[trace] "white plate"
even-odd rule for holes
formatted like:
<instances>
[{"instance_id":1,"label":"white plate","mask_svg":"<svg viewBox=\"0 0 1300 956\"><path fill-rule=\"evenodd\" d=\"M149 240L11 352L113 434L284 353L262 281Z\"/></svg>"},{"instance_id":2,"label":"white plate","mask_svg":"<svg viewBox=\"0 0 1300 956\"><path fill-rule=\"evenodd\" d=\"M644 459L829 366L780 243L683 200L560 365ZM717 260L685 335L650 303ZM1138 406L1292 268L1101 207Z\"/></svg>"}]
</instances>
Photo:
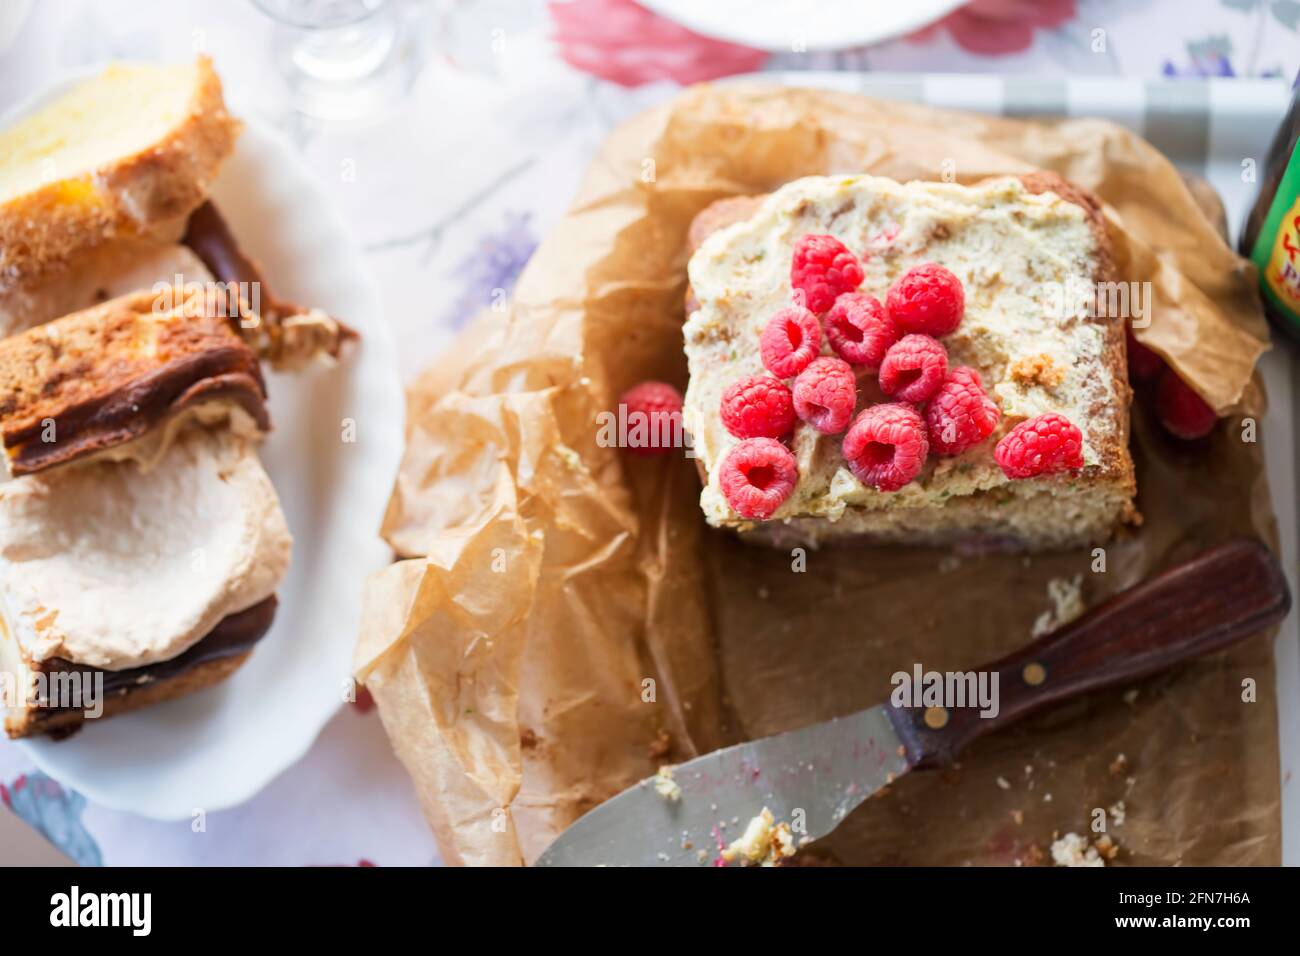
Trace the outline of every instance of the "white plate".
<instances>
[{"instance_id":1,"label":"white plate","mask_svg":"<svg viewBox=\"0 0 1300 956\"><path fill-rule=\"evenodd\" d=\"M278 591L279 607L273 626L248 661L231 679L202 693L88 726L65 741L32 740L19 742L40 769L99 805L159 819L179 819L236 805L248 799L301 757L342 702L359 623L362 583L366 574L392 560L377 532L402 451L404 407L393 342L382 315L379 291L364 265L363 253L324 191L283 138L248 116L245 130L213 189L213 197L245 249L262 264L269 285L285 298L322 307L359 331L361 340L336 368L315 367L304 373L267 376L273 428L261 456L276 488L294 538L293 564ZM5 126L71 86L81 75L71 78L4 118ZM356 443L343 442L344 418L355 421Z\"/></svg>"},{"instance_id":2,"label":"white plate","mask_svg":"<svg viewBox=\"0 0 1300 956\"><path fill-rule=\"evenodd\" d=\"M820 0L816 3L796 0L638 0L644 6L696 32L714 38L774 52L845 49L875 43L920 29L962 5L967 0Z\"/></svg>"}]
</instances>

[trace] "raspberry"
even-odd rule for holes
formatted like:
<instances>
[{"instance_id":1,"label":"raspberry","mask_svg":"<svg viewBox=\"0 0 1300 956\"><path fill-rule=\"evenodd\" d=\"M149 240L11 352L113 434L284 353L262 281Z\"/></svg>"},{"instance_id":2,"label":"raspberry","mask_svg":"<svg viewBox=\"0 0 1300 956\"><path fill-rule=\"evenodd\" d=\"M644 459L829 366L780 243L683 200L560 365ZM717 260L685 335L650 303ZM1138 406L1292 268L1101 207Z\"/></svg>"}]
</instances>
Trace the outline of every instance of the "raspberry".
<instances>
[{"instance_id":1,"label":"raspberry","mask_svg":"<svg viewBox=\"0 0 1300 956\"><path fill-rule=\"evenodd\" d=\"M921 333L941 337L954 332L962 320L964 309L964 291L960 280L949 270L932 261L910 269L892 285L888 292L886 302L888 314L902 333Z\"/></svg>"},{"instance_id":2,"label":"raspberry","mask_svg":"<svg viewBox=\"0 0 1300 956\"><path fill-rule=\"evenodd\" d=\"M791 269L791 284L797 295L802 292L802 304L814 313L821 314L830 308L840 294L857 289L865 275L857 258L838 239L828 235L807 234L800 238L795 245Z\"/></svg>"},{"instance_id":3,"label":"raspberry","mask_svg":"<svg viewBox=\"0 0 1300 956\"><path fill-rule=\"evenodd\" d=\"M760 336L760 353L765 368L778 378L783 379L795 378L819 354L821 343L821 330L816 318L809 310L794 304L778 312L770 319Z\"/></svg>"},{"instance_id":4,"label":"raspberry","mask_svg":"<svg viewBox=\"0 0 1300 956\"><path fill-rule=\"evenodd\" d=\"M880 366L879 383L882 391L887 395L905 402L921 403L930 398L942 384L947 370L947 352L943 345L928 335L908 334L889 348Z\"/></svg>"},{"instance_id":5,"label":"raspberry","mask_svg":"<svg viewBox=\"0 0 1300 956\"><path fill-rule=\"evenodd\" d=\"M928 453L928 442L925 424L918 412L909 405L889 403L874 405L864 410L851 425L842 445L842 452L851 471L862 483L882 491L895 491L912 481L921 471Z\"/></svg>"},{"instance_id":6,"label":"raspberry","mask_svg":"<svg viewBox=\"0 0 1300 956\"><path fill-rule=\"evenodd\" d=\"M1160 355L1137 340L1130 328L1126 327L1128 369L1132 380L1143 381L1153 379L1159 375L1164 367L1164 363Z\"/></svg>"},{"instance_id":7,"label":"raspberry","mask_svg":"<svg viewBox=\"0 0 1300 956\"><path fill-rule=\"evenodd\" d=\"M682 396L673 386L657 381L645 381L631 388L620 397L619 404L626 407L629 438L626 449L633 454L646 456L665 453L673 448L681 426Z\"/></svg>"},{"instance_id":8,"label":"raspberry","mask_svg":"<svg viewBox=\"0 0 1300 956\"><path fill-rule=\"evenodd\" d=\"M928 403L924 411L931 448L939 455L954 456L983 441L991 435L1000 418L1000 409L985 393L978 371L968 367L956 367L949 371L938 391Z\"/></svg>"},{"instance_id":9,"label":"raspberry","mask_svg":"<svg viewBox=\"0 0 1300 956\"><path fill-rule=\"evenodd\" d=\"M1217 413L1171 369L1166 369L1160 379L1156 398L1157 412L1163 426L1176 437L1187 440L1200 438L1210 433L1217 422Z\"/></svg>"},{"instance_id":10,"label":"raspberry","mask_svg":"<svg viewBox=\"0 0 1300 956\"><path fill-rule=\"evenodd\" d=\"M745 518L763 520L769 519L792 492L798 480L798 471L794 455L777 440L770 438L752 438L741 441L729 451L720 465L719 482L723 495L732 509Z\"/></svg>"},{"instance_id":11,"label":"raspberry","mask_svg":"<svg viewBox=\"0 0 1300 956\"><path fill-rule=\"evenodd\" d=\"M999 441L995 450L995 459L1008 478L1022 479L1069 470L1077 470L1083 466L1082 449L1082 433L1061 414L1049 412L1021 422Z\"/></svg>"},{"instance_id":12,"label":"raspberry","mask_svg":"<svg viewBox=\"0 0 1300 956\"><path fill-rule=\"evenodd\" d=\"M837 299L825 317L826 336L833 350L843 359L853 365L863 366L872 371L878 370L888 348L898 339L898 334L880 302L872 296L861 293L845 293Z\"/></svg>"},{"instance_id":13,"label":"raspberry","mask_svg":"<svg viewBox=\"0 0 1300 956\"><path fill-rule=\"evenodd\" d=\"M844 430L852 417L857 398L856 379L850 366L842 359L825 356L816 359L798 376L793 387L793 404L798 417L824 434L835 434Z\"/></svg>"},{"instance_id":14,"label":"raspberry","mask_svg":"<svg viewBox=\"0 0 1300 956\"><path fill-rule=\"evenodd\" d=\"M752 438L763 437L778 438L789 433L794 427L796 417L790 389L778 379L765 375L747 377L732 384L723 392L720 412L722 421L728 432L739 438Z\"/></svg>"}]
</instances>

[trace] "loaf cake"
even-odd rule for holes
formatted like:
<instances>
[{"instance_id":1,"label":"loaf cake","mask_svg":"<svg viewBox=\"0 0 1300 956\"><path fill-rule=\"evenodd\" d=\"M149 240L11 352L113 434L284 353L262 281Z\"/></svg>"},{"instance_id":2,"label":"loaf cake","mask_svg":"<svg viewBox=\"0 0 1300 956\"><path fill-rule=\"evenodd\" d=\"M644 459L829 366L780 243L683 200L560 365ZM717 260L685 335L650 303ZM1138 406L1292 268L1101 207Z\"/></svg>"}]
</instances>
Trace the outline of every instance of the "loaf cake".
<instances>
[{"instance_id":1,"label":"loaf cake","mask_svg":"<svg viewBox=\"0 0 1300 956\"><path fill-rule=\"evenodd\" d=\"M0 484L0 668L13 704L15 688L37 687L36 693L18 695L19 706L11 706L5 724L9 736L64 731L81 723L89 709L104 717L197 690L232 674L269 627L275 610L274 592L289 563L291 540L278 500L250 442L228 430L185 429L148 470L132 460L96 460L53 469ZM97 674L101 696L86 704L54 699L50 677L76 674L89 695Z\"/></svg>"},{"instance_id":2,"label":"loaf cake","mask_svg":"<svg viewBox=\"0 0 1300 956\"><path fill-rule=\"evenodd\" d=\"M1128 448L1129 404L1123 317L1104 316L1095 295L1114 275L1101 211L1094 198L1054 174L1038 173L965 185L853 176L811 177L793 182L767 196L726 199L706 208L692 224L685 348L691 373L682 414L704 483L700 504L708 523L772 545L812 544L845 540L1041 549L1105 540L1122 521L1133 520L1134 470ZM819 327L802 326L819 344L796 365L784 366L765 353L764 331L795 305ZM845 343L828 322L846 302L893 330L884 343L900 362L862 355L862 343ZM948 446L933 430L940 405L935 388L970 395L982 425L970 441ZM926 330L924 307L908 319L917 335L902 326L907 289L933 294L935 283L953 286L957 323ZM913 437L911 469L898 480L878 480L871 462L892 450L874 439L895 432ZM840 375L847 406L827 411L797 377L808 364L819 385ZM758 484L772 483L778 493L756 508L736 493L736 476L757 461ZM915 380L934 356L938 385ZM787 330L777 337L787 354L800 332ZM815 265L822 287L803 278ZM758 427L743 416L768 415ZM765 494L742 483L741 493ZM1038 458L1049 446L1057 459Z\"/></svg>"},{"instance_id":3,"label":"loaf cake","mask_svg":"<svg viewBox=\"0 0 1300 956\"><path fill-rule=\"evenodd\" d=\"M0 294L16 283L36 281L108 240L154 233L180 234L189 213L203 201L219 167L232 150L241 125L225 109L220 81L205 56L191 63L175 65L114 65L0 135L0 273Z\"/></svg>"},{"instance_id":4,"label":"loaf cake","mask_svg":"<svg viewBox=\"0 0 1300 956\"><path fill-rule=\"evenodd\" d=\"M157 291L138 291L0 341L0 434L10 475L23 475L95 454L151 460L174 432L190 418L207 425L227 424L253 439L269 428L265 388L257 357L238 333L240 303L208 295L204 285L188 284Z\"/></svg>"}]
</instances>

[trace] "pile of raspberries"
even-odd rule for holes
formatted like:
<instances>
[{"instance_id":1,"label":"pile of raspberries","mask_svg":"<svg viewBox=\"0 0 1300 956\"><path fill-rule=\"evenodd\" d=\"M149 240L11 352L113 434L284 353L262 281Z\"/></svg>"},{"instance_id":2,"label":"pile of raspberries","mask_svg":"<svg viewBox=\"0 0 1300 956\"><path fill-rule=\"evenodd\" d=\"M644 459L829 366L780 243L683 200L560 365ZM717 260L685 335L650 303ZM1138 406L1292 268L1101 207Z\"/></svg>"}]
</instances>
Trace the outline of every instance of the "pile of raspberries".
<instances>
[{"instance_id":1,"label":"pile of raspberries","mask_svg":"<svg viewBox=\"0 0 1300 956\"><path fill-rule=\"evenodd\" d=\"M976 369L950 366L942 338L957 330L964 315L964 289L955 274L933 262L912 268L890 286L884 303L859 289L865 274L855 255L833 236L808 234L796 242L791 269L794 303L773 315L760 335L760 353L767 374L747 377L730 385L722 395L720 414L725 428L740 440L720 464L719 483L727 502L742 518L768 520L793 491L799 478L795 457L785 443L799 419L827 436L844 433L841 448L847 467L863 484L888 493L904 487L919 475L929 454L954 456L990 437L1000 420L1000 410L986 393ZM1018 423L996 446L994 457L1008 478L1021 479L1082 468L1082 433L1061 414L1047 413ZM878 375L880 390L892 401L870 405L855 417L857 385L855 367ZM835 355L821 355L823 336Z\"/></svg>"}]
</instances>

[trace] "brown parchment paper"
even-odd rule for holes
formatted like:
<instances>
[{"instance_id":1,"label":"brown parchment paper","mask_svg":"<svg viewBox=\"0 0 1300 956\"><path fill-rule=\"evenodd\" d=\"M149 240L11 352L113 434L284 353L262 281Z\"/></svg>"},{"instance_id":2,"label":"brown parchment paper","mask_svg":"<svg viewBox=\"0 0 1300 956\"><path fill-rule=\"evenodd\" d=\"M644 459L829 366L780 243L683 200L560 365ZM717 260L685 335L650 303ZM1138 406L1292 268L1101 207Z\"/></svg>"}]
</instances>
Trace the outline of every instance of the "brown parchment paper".
<instances>
[{"instance_id":1,"label":"brown parchment paper","mask_svg":"<svg viewBox=\"0 0 1300 956\"><path fill-rule=\"evenodd\" d=\"M948 112L842 94L761 86L698 87L618 128L595 158L573 206L524 271L509 313L485 316L410 389L408 448L382 530L402 560L371 577L355 664L414 783L447 862L509 865L531 860L575 817L658 767L733 742L850 712L888 697L893 671L969 669L1027 642L1037 616L1052 607L1047 582L1079 574L1088 604L1237 533L1275 537L1260 445L1242 441L1240 414L1263 411L1252 370L1268 339L1249 266L1230 251L1212 221L1222 212L1141 139L1106 121L1027 122ZM789 553L749 546L703 525L693 464L681 456L637 460L596 444L597 417L630 384L652 377L686 385L681 333L688 222L719 197L765 192L801 175L867 171L901 180L940 178L946 161L963 183L1044 166L1101 196L1123 277L1153 283L1152 325L1139 333L1228 418L1209 441L1187 445L1165 437L1138 395L1133 440L1144 525L1107 545L1104 573L1093 573L1091 553L970 558L930 550L838 548L812 552L798 574ZM1035 863L1057 832L1088 832L1092 809L1125 802L1124 824L1109 827L1126 863L1278 864L1280 855L1278 756L1271 643L1259 638L1126 690L1094 695L978 744L950 771L912 774L855 812L833 836L800 856L852 864ZM1242 702L1243 679L1257 682L1256 703ZM756 808L719 808L722 820Z\"/></svg>"}]
</instances>

